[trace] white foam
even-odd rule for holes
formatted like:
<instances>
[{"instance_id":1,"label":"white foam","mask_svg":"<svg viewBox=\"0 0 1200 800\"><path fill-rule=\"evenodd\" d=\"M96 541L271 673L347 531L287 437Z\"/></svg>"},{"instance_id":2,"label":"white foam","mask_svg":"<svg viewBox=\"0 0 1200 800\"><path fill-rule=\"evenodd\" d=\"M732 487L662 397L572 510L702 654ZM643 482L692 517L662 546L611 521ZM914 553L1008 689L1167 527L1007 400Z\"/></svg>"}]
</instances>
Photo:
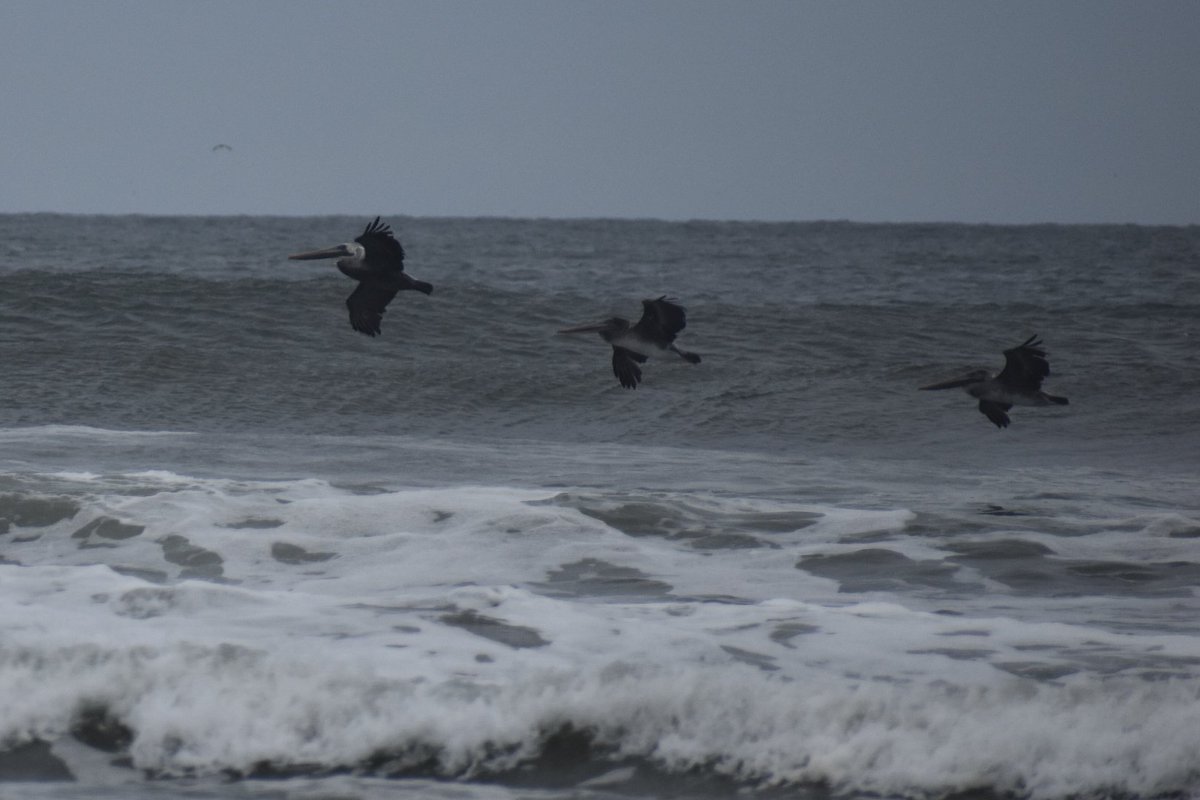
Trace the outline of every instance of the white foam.
<instances>
[{"instance_id":1,"label":"white foam","mask_svg":"<svg viewBox=\"0 0 1200 800\"><path fill-rule=\"evenodd\" d=\"M895 540L912 516L906 510L867 511L758 500L690 496L686 513L795 515L796 528L757 533L763 546L705 550L666 536L626 534L545 491L479 486L358 493L318 481L204 480L165 472L86 477L76 515L7 539L4 553L24 566L0 565L0 607L9 608L0 653L0 741L62 737L82 709L101 705L135 732L130 754L138 768L171 774L251 770L257 762L349 767L383 753L415 763L430 757L449 776L506 768L535 755L548 735L569 724L621 752L675 769L706 768L756 782L825 781L837 789L890 793L958 791L981 786L1040 797L1108 790L1146 794L1197 788L1193 756L1200 745L1200 641L1189 636L1020 619L998 608L963 602L960 615L928 613L905 597L839 595L836 584L795 568L806 553L839 553L880 536L912 558L936 555L930 541ZM603 563L662 585L633 599L543 592L549 575L567 564ZM220 557L221 582L177 579L186 559L165 557L178 540ZM126 538L76 534L101 517L145 529ZM139 570L166 573L162 585L131 576Z\"/></svg>"},{"instance_id":2,"label":"white foam","mask_svg":"<svg viewBox=\"0 0 1200 800\"><path fill-rule=\"evenodd\" d=\"M534 623L550 645L516 651L440 622L423 597L407 596L389 617L413 632L387 637L378 627L337 639L321 628L329 604L316 598L191 583L160 590L173 598L158 617L121 615L129 594L148 588L101 569L2 569L6 595L25 595L29 619L6 640L0 659L4 704L0 733L8 741L62 736L81 707L102 705L136 732L131 751L136 767L166 774L253 769L258 762L350 766L387 752L398 767L434 756L439 770L460 777L510 767L537 754L545 736L567 724L589 732L624 755L648 758L670 769L708 768L751 781L827 781L836 789L896 792L957 791L982 786L1044 797L1113 789L1144 794L1194 787L1200 713L1200 683L1194 679L1148 682L1132 676L1078 677L1048 683L1017 678L980 665L905 650L963 623L880 603L832 610L787 601L745 606L652 604L629 606L567 604L514 589L459 589L439 598L511 623ZM763 622L799 619L824 629L784 648L761 635ZM776 673L747 666L723 650L731 646L756 647L776 662ZM1152 645L1195 658L1199 645L1166 637ZM1038 631L998 621L994 632L1025 639ZM1044 641L1085 635L1062 628L1040 632Z\"/></svg>"}]
</instances>

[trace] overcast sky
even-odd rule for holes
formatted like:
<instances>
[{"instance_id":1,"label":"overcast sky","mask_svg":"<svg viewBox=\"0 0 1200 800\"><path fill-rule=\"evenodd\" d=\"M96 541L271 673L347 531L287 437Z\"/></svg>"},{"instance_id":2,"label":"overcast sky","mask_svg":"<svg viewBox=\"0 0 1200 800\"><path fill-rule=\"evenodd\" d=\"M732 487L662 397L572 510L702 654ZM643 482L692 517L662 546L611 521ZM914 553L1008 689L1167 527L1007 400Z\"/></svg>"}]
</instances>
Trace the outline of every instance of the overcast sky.
<instances>
[{"instance_id":1,"label":"overcast sky","mask_svg":"<svg viewBox=\"0 0 1200 800\"><path fill-rule=\"evenodd\" d=\"M0 7L0 212L49 211L97 213L613 217L792 220L1200 223L1200 1L881 2L782 0L397 0L393 2L246 0L7 0Z\"/></svg>"}]
</instances>

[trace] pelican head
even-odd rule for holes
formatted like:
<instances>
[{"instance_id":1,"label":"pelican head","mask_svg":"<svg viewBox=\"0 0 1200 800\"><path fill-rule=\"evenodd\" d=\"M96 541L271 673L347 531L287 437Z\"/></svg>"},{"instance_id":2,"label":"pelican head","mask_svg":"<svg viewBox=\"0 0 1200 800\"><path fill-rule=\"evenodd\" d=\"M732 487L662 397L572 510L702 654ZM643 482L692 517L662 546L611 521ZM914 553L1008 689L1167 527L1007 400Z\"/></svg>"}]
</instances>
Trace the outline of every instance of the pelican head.
<instances>
[{"instance_id":1,"label":"pelican head","mask_svg":"<svg viewBox=\"0 0 1200 800\"><path fill-rule=\"evenodd\" d=\"M981 383L989 379L990 373L985 369L973 370L958 378L942 382L920 387L921 390L939 390L957 388L966 388L974 384Z\"/></svg>"},{"instance_id":2,"label":"pelican head","mask_svg":"<svg viewBox=\"0 0 1200 800\"><path fill-rule=\"evenodd\" d=\"M558 334L568 334L599 333L601 337L608 341L627 330L629 326L628 320L618 317L613 317L599 323L587 324L559 330Z\"/></svg>"},{"instance_id":3,"label":"pelican head","mask_svg":"<svg viewBox=\"0 0 1200 800\"><path fill-rule=\"evenodd\" d=\"M300 260L339 259L339 263L343 261L350 262L361 262L365 257L365 248L357 242L350 242L323 249L295 254L287 256L289 260Z\"/></svg>"}]
</instances>

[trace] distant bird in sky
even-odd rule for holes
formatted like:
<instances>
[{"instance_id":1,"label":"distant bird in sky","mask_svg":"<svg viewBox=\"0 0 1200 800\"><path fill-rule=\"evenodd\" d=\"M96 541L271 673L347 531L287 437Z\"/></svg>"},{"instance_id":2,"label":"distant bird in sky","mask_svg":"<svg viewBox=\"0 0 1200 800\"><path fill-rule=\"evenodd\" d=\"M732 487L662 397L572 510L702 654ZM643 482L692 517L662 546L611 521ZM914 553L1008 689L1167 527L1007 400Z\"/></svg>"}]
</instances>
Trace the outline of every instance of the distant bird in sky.
<instances>
[{"instance_id":1,"label":"distant bird in sky","mask_svg":"<svg viewBox=\"0 0 1200 800\"><path fill-rule=\"evenodd\" d=\"M613 317L601 323L584 325L561 330L559 334L572 334L596 332L613 348L612 364L614 373L623 387L635 390L642 378L642 372L638 364L645 363L649 354L658 351L672 351L692 364L701 363L700 355L679 349L674 343L676 335L686 327L686 313L683 307L667 299L665 295L653 300L643 300L643 315L636 325L621 317Z\"/></svg>"},{"instance_id":2,"label":"distant bird in sky","mask_svg":"<svg viewBox=\"0 0 1200 800\"><path fill-rule=\"evenodd\" d=\"M1007 427L1011 421L1006 412L1014 405L1039 406L1069 404L1067 398L1047 394L1041 390L1042 382L1051 373L1041 341L1034 335L1020 345L1004 351L1006 362L1000 373L993 377L984 369L974 370L959 378L922 387L921 390L936 390L961 388L979 401L978 410L999 428Z\"/></svg>"},{"instance_id":3,"label":"distant bird in sky","mask_svg":"<svg viewBox=\"0 0 1200 800\"><path fill-rule=\"evenodd\" d=\"M325 249L289 255L290 260L338 259L336 265L341 272L359 282L357 287L346 300L351 326L358 332L374 337L381 333L380 324L386 308L399 290L416 290L428 295L434 290L431 284L415 279L404 273L404 251L388 225L381 223L378 216L354 241Z\"/></svg>"},{"instance_id":4,"label":"distant bird in sky","mask_svg":"<svg viewBox=\"0 0 1200 800\"><path fill-rule=\"evenodd\" d=\"M211 148L212 152L225 151L232 151L233 149L229 144L220 143L215 145Z\"/></svg>"}]
</instances>

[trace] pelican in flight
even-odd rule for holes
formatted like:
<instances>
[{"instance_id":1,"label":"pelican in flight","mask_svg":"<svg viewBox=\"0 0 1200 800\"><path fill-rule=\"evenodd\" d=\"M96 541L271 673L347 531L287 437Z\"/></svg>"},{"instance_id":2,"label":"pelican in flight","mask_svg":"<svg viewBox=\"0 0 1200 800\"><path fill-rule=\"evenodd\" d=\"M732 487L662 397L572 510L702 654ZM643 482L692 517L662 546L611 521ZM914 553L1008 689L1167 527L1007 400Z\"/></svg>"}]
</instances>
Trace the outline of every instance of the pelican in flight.
<instances>
[{"instance_id":1,"label":"pelican in flight","mask_svg":"<svg viewBox=\"0 0 1200 800\"><path fill-rule=\"evenodd\" d=\"M395 239L390 226L381 223L378 216L354 241L325 249L289 255L290 260L338 259L336 265L341 272L359 282L346 301L351 325L354 330L372 337L379 335L381 320L386 308L399 290L416 290L428 295L434 290L431 284L415 279L404 273L404 251L399 241Z\"/></svg>"},{"instance_id":2,"label":"pelican in flight","mask_svg":"<svg viewBox=\"0 0 1200 800\"><path fill-rule=\"evenodd\" d=\"M635 389L643 377L639 364L646 362L650 353L672 351L691 364L701 363L700 355L679 349L674 343L676 335L686 327L686 313L683 307L667 299L665 295L657 299L642 301L643 311L641 319L634 325L622 317L613 317L601 323L584 325L560 330L559 334L572 334L596 332L613 348L612 364L614 373L622 386L629 389Z\"/></svg>"},{"instance_id":3,"label":"pelican in flight","mask_svg":"<svg viewBox=\"0 0 1200 800\"><path fill-rule=\"evenodd\" d=\"M922 391L961 388L979 401L978 410L999 428L1008 427L1010 419L1006 412L1014 405L1039 406L1069 404L1067 398L1047 394L1041 390L1043 379L1049 375L1050 369L1041 341L1034 335L1020 345L1004 351L1005 365L998 375L991 376L987 369L973 370L961 378L921 387Z\"/></svg>"}]
</instances>

